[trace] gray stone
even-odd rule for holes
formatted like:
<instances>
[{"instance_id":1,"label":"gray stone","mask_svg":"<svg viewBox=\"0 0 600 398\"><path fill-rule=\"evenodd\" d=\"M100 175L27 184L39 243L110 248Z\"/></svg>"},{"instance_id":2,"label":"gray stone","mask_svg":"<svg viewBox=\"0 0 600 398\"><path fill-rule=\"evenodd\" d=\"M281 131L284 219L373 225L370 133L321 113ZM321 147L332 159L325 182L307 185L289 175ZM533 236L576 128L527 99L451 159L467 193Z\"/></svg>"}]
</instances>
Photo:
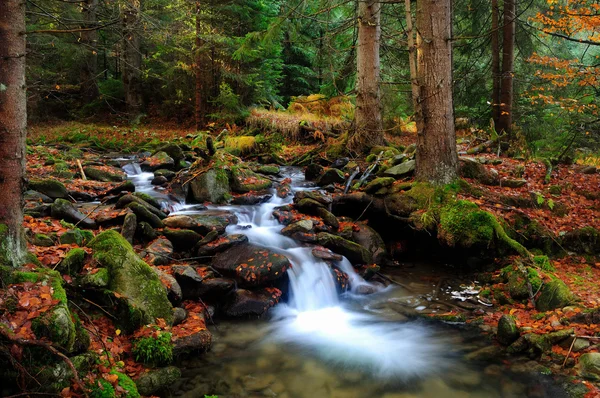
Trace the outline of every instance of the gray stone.
<instances>
[{"instance_id":1,"label":"gray stone","mask_svg":"<svg viewBox=\"0 0 600 398\"><path fill-rule=\"evenodd\" d=\"M229 179L225 171L221 170L218 172L212 169L196 177L190 182L190 186L193 198L199 202L225 203L230 191L230 184Z\"/></svg>"},{"instance_id":2,"label":"gray stone","mask_svg":"<svg viewBox=\"0 0 600 398\"><path fill-rule=\"evenodd\" d=\"M85 215L75 208L76 207L67 200L58 198L51 206L51 213L52 217L61 220L77 224L84 228L95 229L96 225L95 221L89 218Z\"/></svg>"},{"instance_id":3,"label":"gray stone","mask_svg":"<svg viewBox=\"0 0 600 398\"><path fill-rule=\"evenodd\" d=\"M386 176L397 178L410 175L414 172L416 163L414 160L410 160L392 167L385 170L383 174Z\"/></svg>"}]
</instances>

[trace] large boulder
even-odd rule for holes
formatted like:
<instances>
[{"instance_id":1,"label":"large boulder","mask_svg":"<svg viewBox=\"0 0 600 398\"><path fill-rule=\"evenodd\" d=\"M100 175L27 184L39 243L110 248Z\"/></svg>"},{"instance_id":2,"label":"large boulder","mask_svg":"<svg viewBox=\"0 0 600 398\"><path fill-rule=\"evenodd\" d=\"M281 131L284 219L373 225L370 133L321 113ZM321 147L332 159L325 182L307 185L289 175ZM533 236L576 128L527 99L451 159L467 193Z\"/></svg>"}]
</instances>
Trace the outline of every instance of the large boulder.
<instances>
[{"instance_id":1,"label":"large boulder","mask_svg":"<svg viewBox=\"0 0 600 398\"><path fill-rule=\"evenodd\" d=\"M570 291L566 284L561 279L555 279L544 284L541 289L540 295L536 302L536 309L543 312L567 306L575 301L575 297Z\"/></svg>"},{"instance_id":2,"label":"large boulder","mask_svg":"<svg viewBox=\"0 0 600 398\"><path fill-rule=\"evenodd\" d=\"M51 213L52 217L60 220L64 220L68 222L75 223L79 225L84 228L88 228L93 229L97 227L95 221L89 218L78 210L75 206L68 201L67 200L58 198L51 206Z\"/></svg>"},{"instance_id":3,"label":"large boulder","mask_svg":"<svg viewBox=\"0 0 600 398\"><path fill-rule=\"evenodd\" d=\"M114 293L117 304L117 321L124 330L131 331L142 325L155 323L158 318L163 318L168 324L172 323L173 317L172 307L167 297L167 292L152 268L139 258L129 243L117 232L113 230L108 230L95 237L88 245L93 251L93 257L99 265L108 269L110 277L109 290Z\"/></svg>"},{"instance_id":4,"label":"large boulder","mask_svg":"<svg viewBox=\"0 0 600 398\"><path fill-rule=\"evenodd\" d=\"M238 222L237 217L233 213L225 211L207 211L200 214L171 216L165 219L163 222L165 226L172 228L188 229L196 231L202 235L206 235L215 229L220 235L224 233L227 226Z\"/></svg>"},{"instance_id":5,"label":"large boulder","mask_svg":"<svg viewBox=\"0 0 600 398\"><path fill-rule=\"evenodd\" d=\"M160 151L149 157L139 165L145 171L152 171L160 169L170 169L174 168L175 164L174 159L169 156L166 152Z\"/></svg>"},{"instance_id":6,"label":"large boulder","mask_svg":"<svg viewBox=\"0 0 600 398\"><path fill-rule=\"evenodd\" d=\"M122 174L112 173L112 172L96 167L88 166L82 169L85 174L89 179L102 182L121 182L125 180L125 176Z\"/></svg>"},{"instance_id":7,"label":"large boulder","mask_svg":"<svg viewBox=\"0 0 600 398\"><path fill-rule=\"evenodd\" d=\"M373 257L371 253L361 245L338 236L325 232L317 233L316 239L319 244L335 252L343 255L348 258L349 261L354 264L369 264L373 263Z\"/></svg>"},{"instance_id":8,"label":"large boulder","mask_svg":"<svg viewBox=\"0 0 600 398\"><path fill-rule=\"evenodd\" d=\"M320 186L325 186L330 184L339 183L345 183L345 177L344 173L340 170L334 168L330 168L325 170L318 180L317 184Z\"/></svg>"},{"instance_id":9,"label":"large boulder","mask_svg":"<svg viewBox=\"0 0 600 398\"><path fill-rule=\"evenodd\" d=\"M135 381L139 394L143 396L150 396L157 392L168 388L181 377L181 371L176 366L170 366L164 368L154 369L144 373L137 379Z\"/></svg>"},{"instance_id":10,"label":"large boulder","mask_svg":"<svg viewBox=\"0 0 600 398\"><path fill-rule=\"evenodd\" d=\"M147 254L146 259L149 264L157 266L158 265L164 265L170 263L173 255L174 249L173 245L170 240L164 238L160 238L153 241L145 250Z\"/></svg>"},{"instance_id":11,"label":"large boulder","mask_svg":"<svg viewBox=\"0 0 600 398\"><path fill-rule=\"evenodd\" d=\"M192 230L188 229L173 229L168 227L163 229L163 233L166 238L170 240L174 247L176 251L187 250L192 249L203 237L198 233Z\"/></svg>"},{"instance_id":12,"label":"large boulder","mask_svg":"<svg viewBox=\"0 0 600 398\"><path fill-rule=\"evenodd\" d=\"M267 249L250 244L241 244L217 255L212 262L212 267L224 275L234 278L241 286L259 286L276 280L282 277L291 264L285 256L271 251Z\"/></svg>"},{"instance_id":13,"label":"large boulder","mask_svg":"<svg viewBox=\"0 0 600 398\"><path fill-rule=\"evenodd\" d=\"M273 183L269 179L262 177L251 170L252 169L236 166L231 168L231 186L234 192L241 193L245 193L253 191L259 191L267 189L271 187Z\"/></svg>"},{"instance_id":14,"label":"large boulder","mask_svg":"<svg viewBox=\"0 0 600 398\"><path fill-rule=\"evenodd\" d=\"M580 356L577 366L577 370L580 376L587 379L596 380L600 380L600 353L594 352L590 353L585 353Z\"/></svg>"},{"instance_id":15,"label":"large boulder","mask_svg":"<svg viewBox=\"0 0 600 398\"><path fill-rule=\"evenodd\" d=\"M410 160L405 162L389 168L383 172L384 176L388 177L399 178L411 175L413 174L415 170L416 164L415 160Z\"/></svg>"},{"instance_id":16,"label":"large boulder","mask_svg":"<svg viewBox=\"0 0 600 398\"><path fill-rule=\"evenodd\" d=\"M504 314L500 319L498 325L497 335L497 339L502 345L508 346L518 339L520 335L515 319L510 315Z\"/></svg>"},{"instance_id":17,"label":"large boulder","mask_svg":"<svg viewBox=\"0 0 600 398\"><path fill-rule=\"evenodd\" d=\"M493 173L487 170L485 166L479 162L474 159L465 157L460 159L459 164L459 173L461 177L466 178L475 179L483 184L490 185L499 185L499 178L497 173Z\"/></svg>"},{"instance_id":18,"label":"large boulder","mask_svg":"<svg viewBox=\"0 0 600 398\"><path fill-rule=\"evenodd\" d=\"M230 195L230 185L228 173L222 169L212 169L195 177L190 183L191 193L194 200L200 202L225 203Z\"/></svg>"},{"instance_id":19,"label":"large boulder","mask_svg":"<svg viewBox=\"0 0 600 398\"><path fill-rule=\"evenodd\" d=\"M252 317L261 316L266 313L269 309L278 303L281 293L278 289L272 288L268 288L256 291L251 291L243 289L238 289L235 293L232 300L225 306L224 311L225 315L233 317Z\"/></svg>"},{"instance_id":20,"label":"large boulder","mask_svg":"<svg viewBox=\"0 0 600 398\"><path fill-rule=\"evenodd\" d=\"M358 224L358 229L353 230L352 237L353 241L357 243L368 250L371 254L374 262L378 264L382 264L389 261L390 257L387 252L385 243L379 234L374 229L363 223Z\"/></svg>"},{"instance_id":21,"label":"large boulder","mask_svg":"<svg viewBox=\"0 0 600 398\"><path fill-rule=\"evenodd\" d=\"M45 195L53 199L61 198L62 199L67 199L69 196L68 192L65 186L60 182L55 180L49 179L37 180L33 179L28 182L29 189L36 191Z\"/></svg>"},{"instance_id":22,"label":"large boulder","mask_svg":"<svg viewBox=\"0 0 600 398\"><path fill-rule=\"evenodd\" d=\"M243 234L230 234L232 235L223 236L205 243L199 241L197 252L198 257L211 256L225 251L235 246L248 242L248 237Z\"/></svg>"}]
</instances>

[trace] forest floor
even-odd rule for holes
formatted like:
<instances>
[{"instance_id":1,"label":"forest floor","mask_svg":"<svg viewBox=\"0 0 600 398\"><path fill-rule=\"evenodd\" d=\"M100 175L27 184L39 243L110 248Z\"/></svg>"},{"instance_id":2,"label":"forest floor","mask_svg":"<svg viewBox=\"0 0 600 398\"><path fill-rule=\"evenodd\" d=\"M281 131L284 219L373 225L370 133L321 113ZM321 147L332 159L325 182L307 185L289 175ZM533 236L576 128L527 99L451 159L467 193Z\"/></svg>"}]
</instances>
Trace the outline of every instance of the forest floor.
<instances>
[{"instance_id":1,"label":"forest floor","mask_svg":"<svg viewBox=\"0 0 600 398\"><path fill-rule=\"evenodd\" d=\"M591 157L579 163L554 167L549 182L545 181L546 167L541 160L519 160L487 153L472 156L482 162L488 170L498 174L499 180L519 178L526 181L521 187L514 188L498 185L484 185L475 180L466 179L475 189L460 195L506 221L506 225L514 225L516 217L525 217L536 222L541 230L549 232L548 236L560 237L574 230L590 226L600 231L600 173L583 167L596 164L597 160ZM127 127L86 125L77 122L56 125L31 127L28 140L27 173L29 177L56 179L63 182L67 189L96 195L120 185L116 182L83 181L79 175L77 162L96 161L106 152L123 152L136 153L152 149L160 143L176 139L191 143L195 136L192 130L172 128L168 126L131 128ZM502 304L496 302L481 315L470 317L467 322L483 319L484 324L495 328L501 315L509 314L516 318L518 326L540 334L572 328L576 336L588 339L591 343L588 347L577 352L556 345L542 358L552 369L577 376L574 364L582 353L599 351L596 336L600 336L600 324L570 323L578 314L592 311L600 306L600 259L594 255L561 250L559 242L554 242L558 248L550 258L555 270L547 271L565 282L569 288L580 300L575 306L543 312L536 311L528 301ZM130 341L117 330L108 317L97 316L90 326L93 350L106 353L104 358L119 366L121 370L133 378L144 371L144 367L132 359ZM21 295L19 318L9 320L17 325L18 335L26 339L33 335L28 318L31 312L42 311L48 304L42 299L44 292L33 289ZM54 270L71 249L78 247L76 243L41 246L30 243L29 248L44 266ZM61 235L71 227L49 217L34 218L26 215L24 225L30 234ZM279 155L285 159L300 158L303 154L314 152L326 157L326 149L318 139L307 142L289 142L279 147ZM184 336L190 331L205 328L202 308L190 302L185 305L191 313L200 315L172 329L172 334ZM407 135L393 140L406 147L414 142L415 136ZM588 397L600 396L600 391L593 384L586 381L589 390ZM56 159L66 164L63 178L57 173ZM67 274L62 277L67 285L73 282ZM64 389L63 395L75 394L70 389ZM107 367L105 378L113 380ZM468 144L462 144L459 150L468 150ZM563 360L566 356L570 358L563 369ZM412 178L406 177L401 182L411 182ZM522 232L517 227L514 232L518 234ZM525 207L518 204L527 202Z\"/></svg>"}]
</instances>

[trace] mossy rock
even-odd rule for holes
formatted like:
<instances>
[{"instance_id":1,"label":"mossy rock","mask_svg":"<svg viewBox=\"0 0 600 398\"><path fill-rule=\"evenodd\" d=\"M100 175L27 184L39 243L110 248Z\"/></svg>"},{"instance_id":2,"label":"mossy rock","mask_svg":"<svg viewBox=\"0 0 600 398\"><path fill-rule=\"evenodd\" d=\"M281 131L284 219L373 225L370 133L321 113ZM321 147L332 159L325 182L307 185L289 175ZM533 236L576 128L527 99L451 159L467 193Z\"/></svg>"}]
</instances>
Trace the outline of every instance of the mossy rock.
<instances>
[{"instance_id":1,"label":"mossy rock","mask_svg":"<svg viewBox=\"0 0 600 398\"><path fill-rule=\"evenodd\" d=\"M143 396L148 396L155 395L155 393L167 388L177 381L181 376L181 371L176 367L171 366L152 370L143 374L137 379L135 381L139 393Z\"/></svg>"},{"instance_id":2,"label":"mossy rock","mask_svg":"<svg viewBox=\"0 0 600 398\"><path fill-rule=\"evenodd\" d=\"M476 204L465 200L459 200L451 205L443 208L440 213L440 220L438 232L438 237L450 247L458 246L468 248L476 245L487 246L494 241L495 235L495 225L498 221L490 213L480 210Z\"/></svg>"},{"instance_id":3,"label":"mossy rock","mask_svg":"<svg viewBox=\"0 0 600 398\"><path fill-rule=\"evenodd\" d=\"M224 143L224 151L225 151L235 156L247 155L253 152L257 147L256 138L253 136L239 136L235 137L229 137L225 138Z\"/></svg>"},{"instance_id":4,"label":"mossy rock","mask_svg":"<svg viewBox=\"0 0 600 398\"><path fill-rule=\"evenodd\" d=\"M161 318L170 324L173 318L172 307L167 297L167 292L157 276L148 265L137 256L132 247L119 233L113 230L109 230L98 235L87 245L93 249L93 258L103 267L107 268L110 276L109 289L118 294L122 298L118 307L118 323L127 331L131 331L144 324L156 323L156 319Z\"/></svg>"},{"instance_id":5,"label":"mossy rock","mask_svg":"<svg viewBox=\"0 0 600 398\"><path fill-rule=\"evenodd\" d=\"M86 288L99 289L103 289L108 287L110 280L110 276L107 268L97 268L97 272L91 272L80 277L77 281L77 285Z\"/></svg>"},{"instance_id":6,"label":"mossy rock","mask_svg":"<svg viewBox=\"0 0 600 398\"><path fill-rule=\"evenodd\" d=\"M527 277L518 269L509 273L508 280L508 289L511 297L516 300L523 300L529 298L529 292L528 281L531 285L533 294L540 288L542 281L537 271L530 267L526 267L525 270Z\"/></svg>"},{"instance_id":7,"label":"mossy rock","mask_svg":"<svg viewBox=\"0 0 600 398\"><path fill-rule=\"evenodd\" d=\"M45 234L40 233L36 233L30 240L31 244L42 247L50 247L54 245L55 245L55 242L52 238Z\"/></svg>"},{"instance_id":8,"label":"mossy rock","mask_svg":"<svg viewBox=\"0 0 600 398\"><path fill-rule=\"evenodd\" d=\"M166 153L169 157L173 159L175 163L179 163L180 161L185 159L185 156L181 147L178 145L174 143L169 143L167 144L162 146L158 148L155 154L162 152Z\"/></svg>"},{"instance_id":9,"label":"mossy rock","mask_svg":"<svg viewBox=\"0 0 600 398\"><path fill-rule=\"evenodd\" d=\"M396 181L393 177L379 177L369 183L364 189L366 192L371 193L375 192L383 188L387 187L391 185Z\"/></svg>"},{"instance_id":10,"label":"mossy rock","mask_svg":"<svg viewBox=\"0 0 600 398\"><path fill-rule=\"evenodd\" d=\"M595 381L600 380L600 353L594 352L590 353L585 353L580 356L577 366L577 370L579 375L584 378Z\"/></svg>"},{"instance_id":11,"label":"mossy rock","mask_svg":"<svg viewBox=\"0 0 600 398\"><path fill-rule=\"evenodd\" d=\"M319 244L335 252L343 255L348 258L348 260L354 264L371 264L373 261L373 256L366 248L356 243L335 235L325 232L317 233L316 239Z\"/></svg>"},{"instance_id":12,"label":"mossy rock","mask_svg":"<svg viewBox=\"0 0 600 398\"><path fill-rule=\"evenodd\" d=\"M112 173L108 171L94 167L88 166L83 168L85 174L89 179L102 182L121 182L125 180L124 175L120 174Z\"/></svg>"},{"instance_id":13,"label":"mossy rock","mask_svg":"<svg viewBox=\"0 0 600 398\"><path fill-rule=\"evenodd\" d=\"M248 168L235 166L231 168L231 186L233 190L238 193L246 193L252 191L258 191L270 188L272 185L271 181L258 175Z\"/></svg>"},{"instance_id":14,"label":"mossy rock","mask_svg":"<svg viewBox=\"0 0 600 398\"><path fill-rule=\"evenodd\" d=\"M79 248L74 248L67 253L65 257L56 267L57 271L63 274L67 274L72 276L80 272L84 265L85 261L86 253L83 249Z\"/></svg>"},{"instance_id":15,"label":"mossy rock","mask_svg":"<svg viewBox=\"0 0 600 398\"><path fill-rule=\"evenodd\" d=\"M585 227L568 232L562 239L562 245L566 248L579 253L591 255L600 254L600 231L590 226Z\"/></svg>"},{"instance_id":16,"label":"mossy rock","mask_svg":"<svg viewBox=\"0 0 600 398\"><path fill-rule=\"evenodd\" d=\"M132 210L139 220L149 223L152 227L157 228L163 228L164 226L161 220L161 218L152 212L146 207L136 202L130 202L126 207Z\"/></svg>"},{"instance_id":17,"label":"mossy rock","mask_svg":"<svg viewBox=\"0 0 600 398\"><path fill-rule=\"evenodd\" d=\"M191 192L194 200L198 202L225 203L230 193L230 181L228 171L223 169L212 169L194 178L190 183Z\"/></svg>"},{"instance_id":18,"label":"mossy rock","mask_svg":"<svg viewBox=\"0 0 600 398\"><path fill-rule=\"evenodd\" d=\"M541 290L540 295L536 302L536 309L543 312L567 306L573 303L576 299L567 286L561 279L555 279L544 284Z\"/></svg>"},{"instance_id":19,"label":"mossy rock","mask_svg":"<svg viewBox=\"0 0 600 398\"><path fill-rule=\"evenodd\" d=\"M149 157L145 161L140 164L142 170L147 171L152 171L160 169L170 169L174 168L175 164L174 159L169 156L166 152L160 151Z\"/></svg>"},{"instance_id":20,"label":"mossy rock","mask_svg":"<svg viewBox=\"0 0 600 398\"><path fill-rule=\"evenodd\" d=\"M92 229L96 228L96 224L94 220L91 219L78 210L73 204L66 200L58 198L54 202L51 206L51 214L53 218L77 224L84 228Z\"/></svg>"},{"instance_id":21,"label":"mossy rock","mask_svg":"<svg viewBox=\"0 0 600 398\"><path fill-rule=\"evenodd\" d=\"M52 364L47 364L39 369L36 373L36 380L41 384L43 392L59 394L64 388L69 387L74 376L73 372L69 366L63 361L61 360ZM91 353L86 353L69 358L80 376L86 374L91 370L97 359L95 355Z\"/></svg>"},{"instance_id":22,"label":"mossy rock","mask_svg":"<svg viewBox=\"0 0 600 398\"><path fill-rule=\"evenodd\" d=\"M507 346L511 344L519 338L520 334L514 318L510 315L504 314L500 319L498 325L497 336L497 340L502 344Z\"/></svg>"},{"instance_id":23,"label":"mossy rock","mask_svg":"<svg viewBox=\"0 0 600 398\"><path fill-rule=\"evenodd\" d=\"M31 179L28 184L29 189L39 192L53 199L61 198L62 199L67 199L69 196L68 192L65 186L61 182L51 179L47 179L39 180Z\"/></svg>"},{"instance_id":24,"label":"mossy rock","mask_svg":"<svg viewBox=\"0 0 600 398\"><path fill-rule=\"evenodd\" d=\"M344 173L340 170L333 168L327 168L322 174L318 180L317 185L321 186L325 186L330 184L341 183L345 183L345 177Z\"/></svg>"},{"instance_id":25,"label":"mossy rock","mask_svg":"<svg viewBox=\"0 0 600 398\"><path fill-rule=\"evenodd\" d=\"M257 172L262 174L269 175L279 175L281 170L279 166L266 165L262 165L256 169Z\"/></svg>"},{"instance_id":26,"label":"mossy rock","mask_svg":"<svg viewBox=\"0 0 600 398\"><path fill-rule=\"evenodd\" d=\"M91 231L85 231L77 228L67 231L59 236L60 244L75 244L79 246L84 246L88 242L92 240L94 236Z\"/></svg>"},{"instance_id":27,"label":"mossy rock","mask_svg":"<svg viewBox=\"0 0 600 398\"><path fill-rule=\"evenodd\" d=\"M163 229L163 235L172 243L175 250L188 250L192 248L202 239L202 235L192 230L188 229L173 229L168 227Z\"/></svg>"},{"instance_id":28,"label":"mossy rock","mask_svg":"<svg viewBox=\"0 0 600 398\"><path fill-rule=\"evenodd\" d=\"M144 192L133 192L131 195L140 199L149 204L157 209L161 209L161 205L156 198Z\"/></svg>"}]
</instances>

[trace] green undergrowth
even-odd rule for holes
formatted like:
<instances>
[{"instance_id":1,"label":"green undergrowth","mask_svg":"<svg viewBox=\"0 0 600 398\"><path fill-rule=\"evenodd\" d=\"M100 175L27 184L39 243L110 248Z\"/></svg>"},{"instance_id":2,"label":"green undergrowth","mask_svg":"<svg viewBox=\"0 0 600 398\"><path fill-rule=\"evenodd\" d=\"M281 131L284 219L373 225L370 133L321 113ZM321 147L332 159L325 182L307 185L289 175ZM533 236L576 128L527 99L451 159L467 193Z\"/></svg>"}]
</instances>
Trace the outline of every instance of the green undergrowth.
<instances>
[{"instance_id":1,"label":"green undergrowth","mask_svg":"<svg viewBox=\"0 0 600 398\"><path fill-rule=\"evenodd\" d=\"M144 337L139 339L134 342L132 351L136 361L152 366L168 365L172 361L173 357L173 346L171 342L171 333L167 332L158 332L158 334L154 336Z\"/></svg>"}]
</instances>

